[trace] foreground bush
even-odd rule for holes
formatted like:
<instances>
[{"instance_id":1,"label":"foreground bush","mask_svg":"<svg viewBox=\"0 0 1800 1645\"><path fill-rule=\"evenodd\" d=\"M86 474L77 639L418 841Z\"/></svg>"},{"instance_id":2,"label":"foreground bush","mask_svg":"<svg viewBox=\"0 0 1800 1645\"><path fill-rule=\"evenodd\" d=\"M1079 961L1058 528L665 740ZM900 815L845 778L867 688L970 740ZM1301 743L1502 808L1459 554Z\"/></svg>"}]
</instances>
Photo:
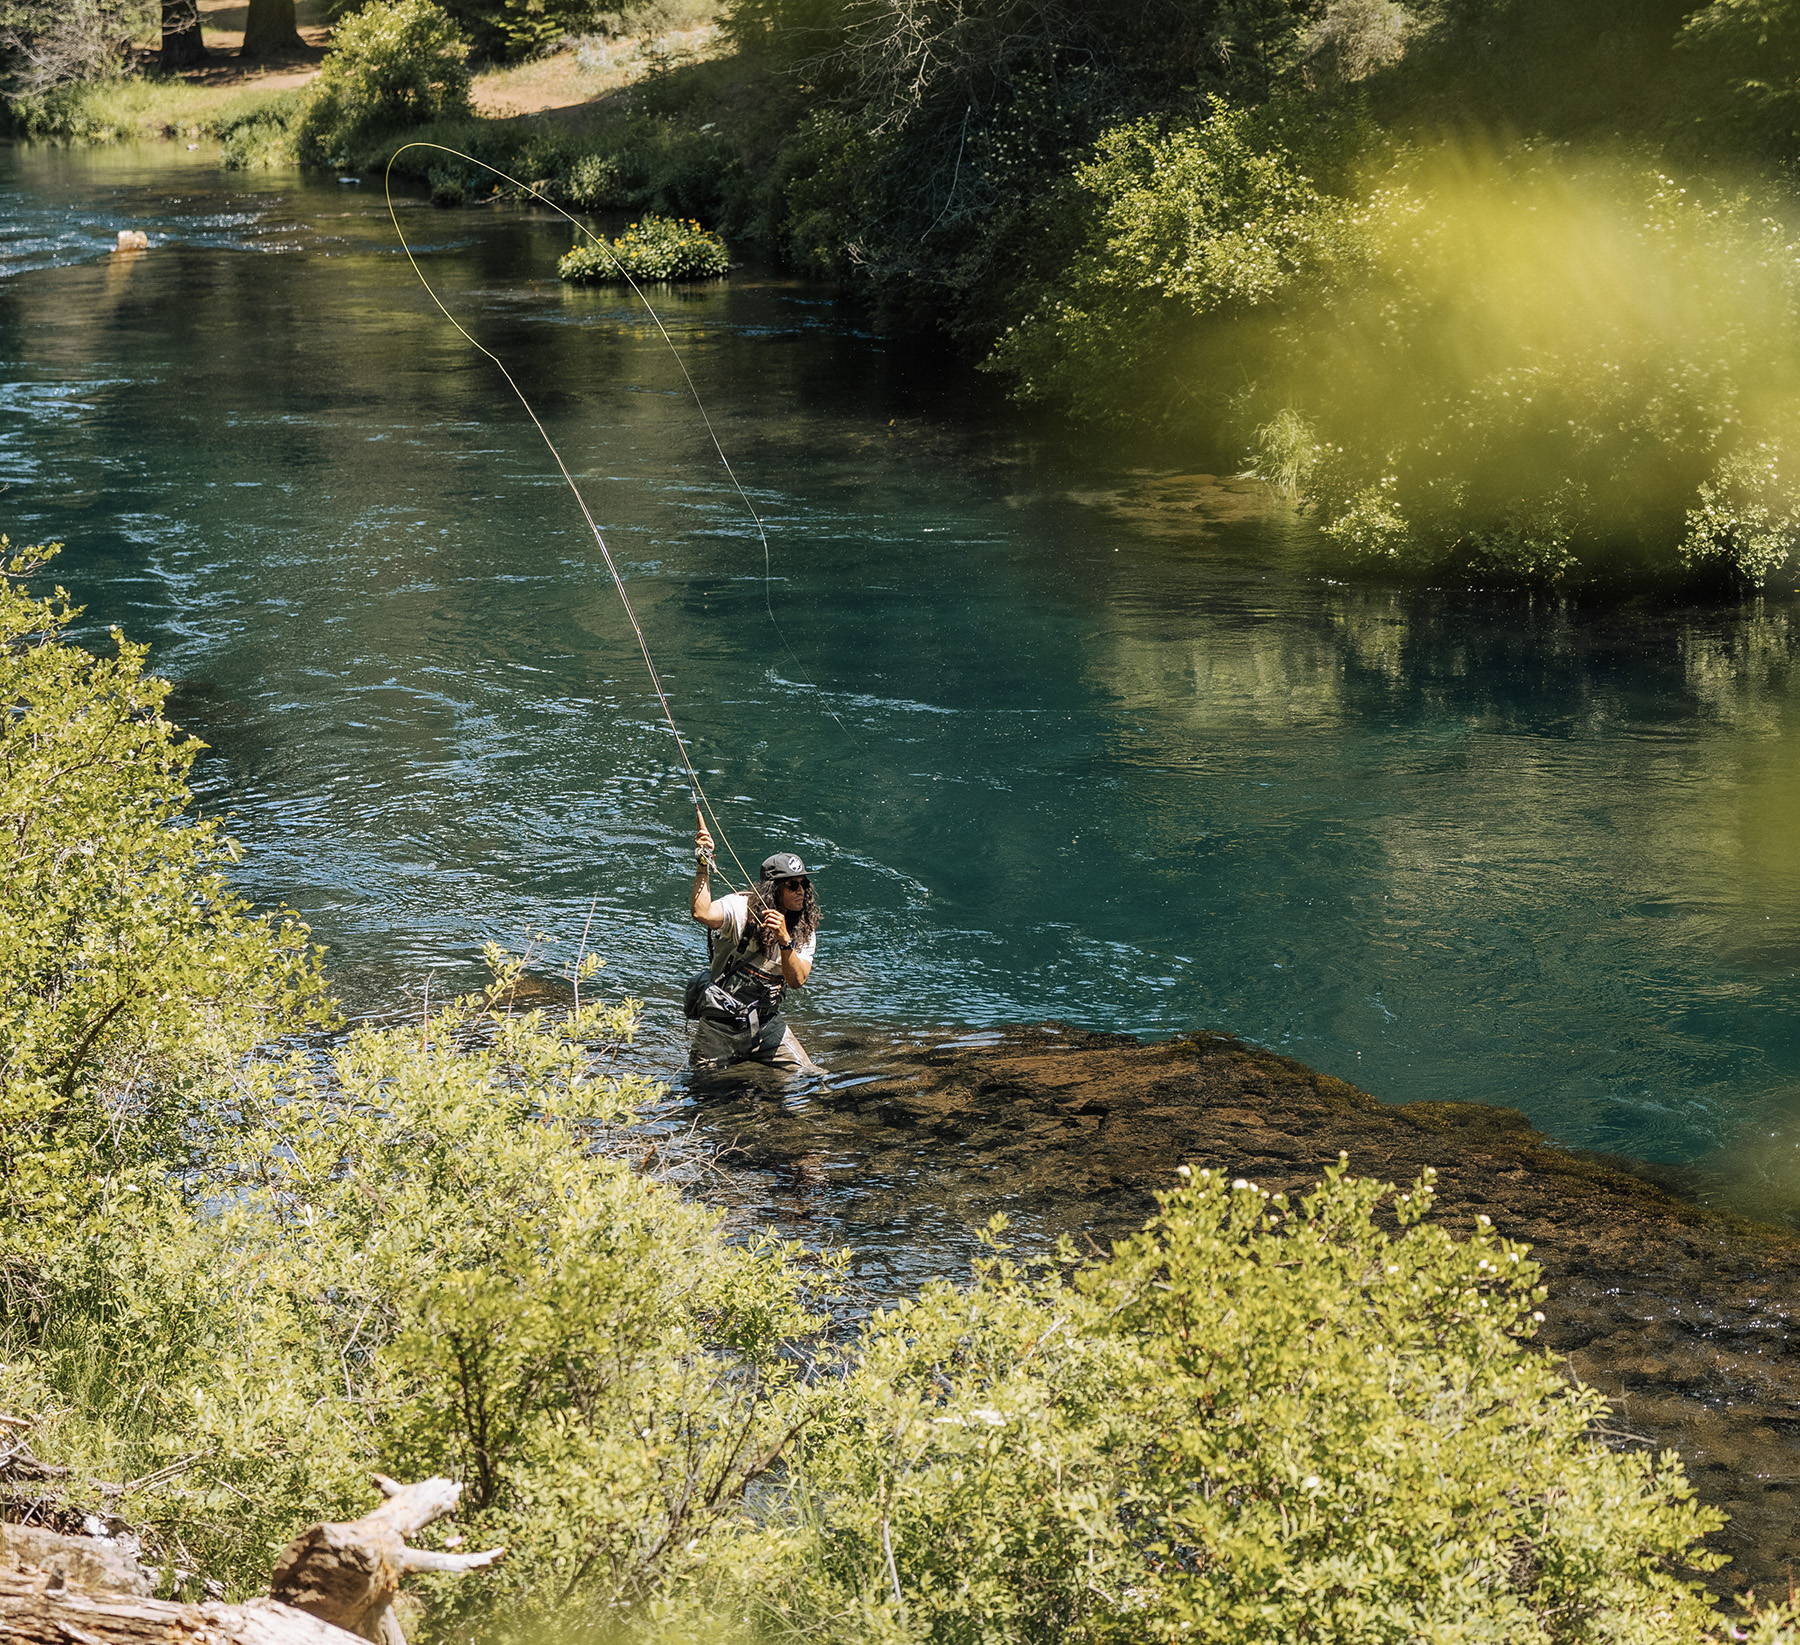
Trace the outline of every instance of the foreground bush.
<instances>
[{"instance_id":1,"label":"foreground bush","mask_svg":"<svg viewBox=\"0 0 1800 1645\"><path fill-rule=\"evenodd\" d=\"M467 47L449 16L426 0L384 0L352 14L338 26L329 52L313 85L295 137L302 164L324 166L361 162L384 139L408 126L467 115L470 111Z\"/></svg>"},{"instance_id":2,"label":"foreground bush","mask_svg":"<svg viewBox=\"0 0 1800 1645\"><path fill-rule=\"evenodd\" d=\"M814 1327L791 1255L767 1242L727 1243L716 1217L591 1147L595 1125L623 1118L644 1088L596 1073L596 1050L630 1029L631 1008L586 1006L560 1021L495 1013L474 997L417 1025L355 1034L325 1060L294 1056L241 1070L190 1112L198 1162L178 1178L146 1172L110 1193L106 1228L47 1252L0 1248L7 1320L0 1400L41 1417L33 1444L77 1468L77 1482L157 1476L120 1504L159 1561L250 1594L266 1584L271 1552L308 1521L361 1511L370 1470L450 1474L467 1482L461 1528L510 1549L494 1579L446 1593L472 1629L518 1609L600 1619L683 1589L746 1536L744 1491L779 1458L798 1417L797 1363L782 1347Z\"/></svg>"},{"instance_id":3,"label":"foreground bush","mask_svg":"<svg viewBox=\"0 0 1800 1645\"><path fill-rule=\"evenodd\" d=\"M1611 1452L1590 1435L1603 1403L1524 1342L1535 1330L1536 1269L1485 1225L1465 1242L1430 1222L1430 1180L1399 1194L1339 1170L1298 1203L1201 1172L1166 1196L1155 1219L1107 1259L1041 1278L992 1260L967 1292L944 1284L875 1319L796 1447L789 1504L804 1534L787 1579L785 1621L831 1616L830 1640L1195 1640L1227 1645L1488 1640L1527 1645L1574 1641L1692 1642L1706 1633L1710 1607L1680 1571L1718 1563L1693 1545L1720 1517L1695 1505L1675 1458Z\"/></svg>"},{"instance_id":4,"label":"foreground bush","mask_svg":"<svg viewBox=\"0 0 1800 1645\"><path fill-rule=\"evenodd\" d=\"M0 537L0 846L0 1218L49 1241L79 1222L112 1177L146 1160L180 1158L188 1095L264 1040L320 1021L323 1005L315 952L296 920L255 914L223 878L238 849L213 818L195 817L186 778L200 746L161 717L169 685L144 674L146 650L114 633L109 654L97 655L67 642L64 632L77 613L61 590L33 599L21 585L55 551L15 554Z\"/></svg>"},{"instance_id":5,"label":"foreground bush","mask_svg":"<svg viewBox=\"0 0 1800 1645\"><path fill-rule=\"evenodd\" d=\"M564 281L591 283L631 280L657 282L716 278L728 272L731 263L724 241L694 221L651 216L631 225L625 234L611 239L577 245L560 259L557 270Z\"/></svg>"}]
</instances>

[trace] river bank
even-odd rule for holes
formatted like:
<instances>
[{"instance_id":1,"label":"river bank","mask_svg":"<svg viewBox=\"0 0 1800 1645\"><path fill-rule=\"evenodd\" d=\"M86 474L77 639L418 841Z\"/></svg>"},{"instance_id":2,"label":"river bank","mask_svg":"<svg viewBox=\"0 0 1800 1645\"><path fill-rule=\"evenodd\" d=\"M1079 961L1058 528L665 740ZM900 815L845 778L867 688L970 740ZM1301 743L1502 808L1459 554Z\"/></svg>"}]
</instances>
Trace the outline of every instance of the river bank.
<instances>
[{"instance_id":1,"label":"river bank","mask_svg":"<svg viewBox=\"0 0 1800 1645\"><path fill-rule=\"evenodd\" d=\"M795 1104L740 1092L701 1110L705 1131L734 1141L732 1163L770 1185L764 1212L787 1231L841 1218L844 1198L857 1199L857 1221L900 1223L925 1198L946 1225L972 1230L1005 1212L1035 1245L1063 1232L1098 1247L1135 1229L1182 1162L1249 1179L1274 1192L1304 1191L1343 1152L1355 1172L1407 1183L1428 1167L1437 1171L1438 1217L1459 1231L1488 1216L1502 1235L1529 1243L1548 1287L1542 1341L1613 1404L1615 1443L1679 1449L1700 1497L1731 1517L1711 1542L1733 1561L1715 1580L1721 1589L1784 1593L1800 1560L1800 1363L1792 1351L1800 1298L1800 1236L1707 1209L1616 1164L1555 1148L1515 1110L1452 1102L1387 1105L1352 1085L1222 1034L1205 1033L1152 1043L1050 1026L921 1048L870 1037L842 1040L829 1059L866 1071Z\"/></svg>"}]
</instances>

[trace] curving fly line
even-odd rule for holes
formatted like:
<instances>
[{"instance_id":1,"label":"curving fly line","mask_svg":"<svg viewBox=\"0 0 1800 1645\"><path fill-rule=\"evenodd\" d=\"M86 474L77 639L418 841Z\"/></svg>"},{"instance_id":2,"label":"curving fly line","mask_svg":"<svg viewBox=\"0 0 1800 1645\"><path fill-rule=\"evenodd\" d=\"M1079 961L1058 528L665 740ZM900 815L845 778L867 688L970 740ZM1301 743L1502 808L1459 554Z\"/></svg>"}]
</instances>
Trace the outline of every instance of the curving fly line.
<instances>
[{"instance_id":1,"label":"curving fly line","mask_svg":"<svg viewBox=\"0 0 1800 1645\"><path fill-rule=\"evenodd\" d=\"M798 660L776 620L772 603L770 546L764 523L737 476L679 350L644 291L603 238L567 210L535 188L486 161L439 143L419 140L405 143L390 155L383 177L385 202L398 241L414 273L436 307L463 338L497 368L539 434L574 499L598 549L634 633L663 718L673 737L695 806L710 820L712 829L748 886L757 882L736 853L697 774L621 572L584 495L531 402L503 360L469 331L438 295L415 256L398 217L392 186L392 173L399 156L415 148L435 151L479 167L564 217L582 237L603 250L651 320L676 365L719 462L754 526L763 551L765 604L771 622L785 650L798 668ZM826 711L847 731L827 703Z\"/></svg>"}]
</instances>

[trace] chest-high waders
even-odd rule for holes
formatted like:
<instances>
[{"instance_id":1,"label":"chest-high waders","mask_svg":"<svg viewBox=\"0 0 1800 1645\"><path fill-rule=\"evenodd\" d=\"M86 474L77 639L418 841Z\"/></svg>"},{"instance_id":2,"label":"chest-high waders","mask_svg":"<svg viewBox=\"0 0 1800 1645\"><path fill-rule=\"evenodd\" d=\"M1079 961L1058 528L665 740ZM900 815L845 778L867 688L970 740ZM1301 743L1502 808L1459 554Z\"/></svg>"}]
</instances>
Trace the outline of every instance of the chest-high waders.
<instances>
[{"instance_id":1,"label":"chest-high waders","mask_svg":"<svg viewBox=\"0 0 1800 1645\"><path fill-rule=\"evenodd\" d=\"M727 946L709 935L709 966L688 981L684 1007L687 1018L711 1025L731 1037L731 1059L768 1060L782 1043L788 1027L780 1009L786 986L779 972L772 974L752 962L752 954L760 955L760 928L751 922L751 910L746 909L744 929L735 944Z\"/></svg>"}]
</instances>

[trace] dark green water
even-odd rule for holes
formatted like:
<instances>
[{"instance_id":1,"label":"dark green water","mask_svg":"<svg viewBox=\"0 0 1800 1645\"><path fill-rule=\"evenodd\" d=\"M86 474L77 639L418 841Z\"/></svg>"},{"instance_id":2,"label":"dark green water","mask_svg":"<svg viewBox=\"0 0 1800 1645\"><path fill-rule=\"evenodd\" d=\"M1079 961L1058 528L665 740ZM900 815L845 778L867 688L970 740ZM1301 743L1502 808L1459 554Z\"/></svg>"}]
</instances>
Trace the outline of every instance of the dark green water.
<instances>
[{"instance_id":1,"label":"dark green water","mask_svg":"<svg viewBox=\"0 0 1800 1645\"><path fill-rule=\"evenodd\" d=\"M655 333L626 302L553 279L567 233L551 219L411 207L406 217L446 298L515 368L581 479L623 565L707 783L744 858L788 846L819 862L827 914L811 1022L974 1025L1052 1018L1148 1035L1223 1026L1398 1100L1461 1098L1518 1106L1562 1141L1781 1182L1792 1168L1800 1097L1800 624L1791 595L1731 608L1609 607L1342 586L1318 571L1304 529L1242 487L1145 468L1031 432L977 387L861 332L815 288L754 273L665 300L665 318L774 539L774 581ZM220 174L200 154L0 152L0 530L69 543L60 571L90 615L152 641L183 721L207 740L206 797L237 814L246 889L310 919L350 1000L377 1006L442 968L461 981L482 941L575 943L589 914L611 985L647 999L646 1063L679 1063L673 1000L700 947L684 911L691 814L618 602L540 443L493 374L431 309L394 246L378 192ZM105 255L119 226L148 228L156 247L131 261ZM767 592L799 661L770 629Z\"/></svg>"}]
</instances>

